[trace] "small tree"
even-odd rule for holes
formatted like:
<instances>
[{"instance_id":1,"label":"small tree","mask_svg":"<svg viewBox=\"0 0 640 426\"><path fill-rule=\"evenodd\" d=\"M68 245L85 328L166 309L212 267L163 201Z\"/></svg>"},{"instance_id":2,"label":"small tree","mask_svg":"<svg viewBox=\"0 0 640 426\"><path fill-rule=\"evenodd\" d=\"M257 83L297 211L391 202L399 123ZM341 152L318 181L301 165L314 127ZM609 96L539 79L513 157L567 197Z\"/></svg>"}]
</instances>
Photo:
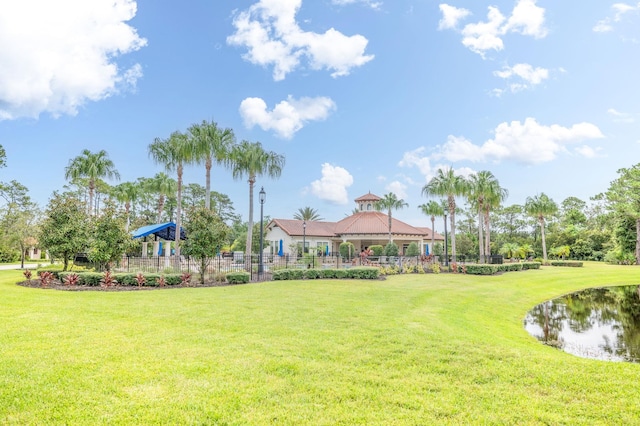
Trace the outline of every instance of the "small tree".
<instances>
[{"instance_id":1,"label":"small tree","mask_svg":"<svg viewBox=\"0 0 640 426\"><path fill-rule=\"evenodd\" d=\"M384 253L383 252L384 249L382 245L371 245L369 248L373 253L374 256L380 256Z\"/></svg>"},{"instance_id":2,"label":"small tree","mask_svg":"<svg viewBox=\"0 0 640 426\"><path fill-rule=\"evenodd\" d=\"M67 193L62 194L54 193L45 213L45 218L41 226L38 238L39 244L48 251L53 258L63 259L63 270L66 271L69 263L77 253L85 250L89 243L88 238L89 223L87 213L81 201L75 195Z\"/></svg>"},{"instance_id":3,"label":"small tree","mask_svg":"<svg viewBox=\"0 0 640 426\"><path fill-rule=\"evenodd\" d=\"M406 252L406 256L416 256L420 255L420 250L416 242L411 242L408 247Z\"/></svg>"},{"instance_id":4,"label":"small tree","mask_svg":"<svg viewBox=\"0 0 640 426\"><path fill-rule=\"evenodd\" d=\"M132 241L130 234L126 230L126 218L121 216L117 215L113 203L107 203L100 216L94 219L92 229L93 232L88 253L89 260L98 264L101 270L109 270L112 263L119 260L123 255Z\"/></svg>"},{"instance_id":5,"label":"small tree","mask_svg":"<svg viewBox=\"0 0 640 426\"><path fill-rule=\"evenodd\" d=\"M185 227L187 239L183 245L183 253L195 259L199 262L200 276L200 282L203 286L206 270L211 260L225 243L229 232L229 228L216 213L203 207L197 207L188 211Z\"/></svg>"},{"instance_id":6,"label":"small tree","mask_svg":"<svg viewBox=\"0 0 640 426\"><path fill-rule=\"evenodd\" d=\"M393 242L389 242L385 247L383 251L383 255L386 256L398 256L399 250L398 246L394 243Z\"/></svg>"},{"instance_id":7,"label":"small tree","mask_svg":"<svg viewBox=\"0 0 640 426\"><path fill-rule=\"evenodd\" d=\"M344 242L340 244L339 249L340 256L348 260L351 260L356 254L355 250L355 246L350 242Z\"/></svg>"}]
</instances>

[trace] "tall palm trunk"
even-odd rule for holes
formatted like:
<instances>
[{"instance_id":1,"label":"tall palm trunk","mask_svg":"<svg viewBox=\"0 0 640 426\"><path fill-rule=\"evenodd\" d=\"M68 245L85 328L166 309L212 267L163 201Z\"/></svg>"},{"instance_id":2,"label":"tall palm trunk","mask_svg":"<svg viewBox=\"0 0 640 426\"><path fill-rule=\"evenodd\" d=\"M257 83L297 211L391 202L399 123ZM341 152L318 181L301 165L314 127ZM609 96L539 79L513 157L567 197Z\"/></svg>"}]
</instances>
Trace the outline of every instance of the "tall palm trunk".
<instances>
[{"instance_id":1,"label":"tall palm trunk","mask_svg":"<svg viewBox=\"0 0 640 426\"><path fill-rule=\"evenodd\" d=\"M545 228L544 230L545 224L544 218L545 217L541 216L539 218L539 222L541 230L541 240L543 252L543 258L546 263L547 260L547 252L546 245L545 232Z\"/></svg>"},{"instance_id":2,"label":"tall palm trunk","mask_svg":"<svg viewBox=\"0 0 640 426\"><path fill-rule=\"evenodd\" d=\"M206 171L206 188L205 203L205 207L208 211L210 209L211 189L211 182L210 184L211 176L212 160L211 156L209 156L206 161L205 165Z\"/></svg>"},{"instance_id":3,"label":"tall palm trunk","mask_svg":"<svg viewBox=\"0 0 640 426\"><path fill-rule=\"evenodd\" d=\"M486 263L485 254L485 248L483 234L483 221L482 206L479 202L478 211L478 232L479 254L479 263Z\"/></svg>"},{"instance_id":4,"label":"tall palm trunk","mask_svg":"<svg viewBox=\"0 0 640 426\"><path fill-rule=\"evenodd\" d=\"M392 235L391 231L392 225L392 216L391 209L389 209L388 212L388 235L389 243L392 243Z\"/></svg>"},{"instance_id":5,"label":"tall palm trunk","mask_svg":"<svg viewBox=\"0 0 640 426\"><path fill-rule=\"evenodd\" d=\"M245 261L249 268L251 265L252 243L253 219L253 192L255 181L255 176L250 176L249 181L249 209L248 226L246 244L246 248L245 250L247 259Z\"/></svg>"},{"instance_id":6,"label":"tall palm trunk","mask_svg":"<svg viewBox=\"0 0 640 426\"><path fill-rule=\"evenodd\" d=\"M455 201L454 197L449 197L448 203L449 205L450 218L451 232L451 249L452 261L455 262L456 260L456 250L455 227Z\"/></svg>"},{"instance_id":7,"label":"tall palm trunk","mask_svg":"<svg viewBox=\"0 0 640 426\"><path fill-rule=\"evenodd\" d=\"M158 210L157 223L160 223L163 209L164 208L165 198L164 194L160 194L160 196L158 202Z\"/></svg>"},{"instance_id":8,"label":"tall palm trunk","mask_svg":"<svg viewBox=\"0 0 640 426\"><path fill-rule=\"evenodd\" d=\"M484 217L485 229L485 256L487 257L491 256L490 241L490 223L489 208L487 207L485 211Z\"/></svg>"},{"instance_id":9,"label":"tall palm trunk","mask_svg":"<svg viewBox=\"0 0 640 426\"><path fill-rule=\"evenodd\" d=\"M89 182L89 193L88 212L89 216L92 216L93 214L94 192L95 190L95 183L92 179Z\"/></svg>"},{"instance_id":10,"label":"tall palm trunk","mask_svg":"<svg viewBox=\"0 0 640 426\"><path fill-rule=\"evenodd\" d=\"M435 217L433 214L431 217L432 226L431 231L432 236L431 239L431 249L430 254L433 254L435 241Z\"/></svg>"},{"instance_id":11,"label":"tall palm trunk","mask_svg":"<svg viewBox=\"0 0 640 426\"><path fill-rule=\"evenodd\" d=\"M181 218L182 187L183 167L182 163L178 163L177 172L178 177L177 182L177 212L176 216L175 247L176 265L179 266L180 258L180 240Z\"/></svg>"}]
</instances>

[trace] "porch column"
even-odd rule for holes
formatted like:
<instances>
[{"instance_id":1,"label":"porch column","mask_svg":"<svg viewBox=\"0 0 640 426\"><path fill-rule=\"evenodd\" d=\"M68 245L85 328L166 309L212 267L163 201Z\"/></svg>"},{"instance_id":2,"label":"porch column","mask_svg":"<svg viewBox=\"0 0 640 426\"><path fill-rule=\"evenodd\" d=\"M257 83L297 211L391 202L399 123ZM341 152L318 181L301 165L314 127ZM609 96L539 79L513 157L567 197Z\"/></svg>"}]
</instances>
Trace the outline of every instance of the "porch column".
<instances>
[{"instance_id":1,"label":"porch column","mask_svg":"<svg viewBox=\"0 0 640 426\"><path fill-rule=\"evenodd\" d=\"M155 257L159 256L159 248L160 242L159 240L155 240L153 244L153 257Z\"/></svg>"},{"instance_id":2,"label":"porch column","mask_svg":"<svg viewBox=\"0 0 640 426\"><path fill-rule=\"evenodd\" d=\"M148 242L144 241L146 242L142 242L142 250L141 257L145 258L148 257Z\"/></svg>"},{"instance_id":3,"label":"porch column","mask_svg":"<svg viewBox=\"0 0 640 426\"><path fill-rule=\"evenodd\" d=\"M168 241L165 241L163 245L164 247L165 267L169 267L169 262L171 255L171 250L172 242Z\"/></svg>"}]
</instances>

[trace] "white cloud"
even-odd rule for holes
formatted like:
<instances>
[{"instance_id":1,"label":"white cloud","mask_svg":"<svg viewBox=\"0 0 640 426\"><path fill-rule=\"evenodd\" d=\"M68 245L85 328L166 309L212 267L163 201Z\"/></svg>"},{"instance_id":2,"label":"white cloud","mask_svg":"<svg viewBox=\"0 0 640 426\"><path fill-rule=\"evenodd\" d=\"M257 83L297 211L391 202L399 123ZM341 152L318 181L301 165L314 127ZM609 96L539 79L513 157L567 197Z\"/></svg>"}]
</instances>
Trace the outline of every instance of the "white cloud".
<instances>
[{"instance_id":1,"label":"white cloud","mask_svg":"<svg viewBox=\"0 0 640 426\"><path fill-rule=\"evenodd\" d=\"M134 17L137 9L136 2L132 0L62 0L54 2L46 0L24 0L13 2L3 2L0 18L0 63L2 67L2 77L0 81L0 120L24 117L37 117L42 113L47 112L54 116L77 113L78 109L88 101L98 101L135 86L143 72L138 64L127 70L120 69L116 61L118 56L137 50L146 45L146 40L140 37L135 29L125 23Z\"/></svg>"},{"instance_id":2,"label":"white cloud","mask_svg":"<svg viewBox=\"0 0 640 426\"><path fill-rule=\"evenodd\" d=\"M472 13L468 10L463 8L459 8L446 4L440 4L439 8L443 16L439 23L438 29L455 29L459 21L465 18Z\"/></svg>"},{"instance_id":3,"label":"white cloud","mask_svg":"<svg viewBox=\"0 0 640 426\"><path fill-rule=\"evenodd\" d=\"M636 121L636 118L637 114L634 114L617 111L616 109L611 108L607 110L607 113L613 117L613 121L615 122L626 123L632 123Z\"/></svg>"},{"instance_id":4,"label":"white cloud","mask_svg":"<svg viewBox=\"0 0 640 426\"><path fill-rule=\"evenodd\" d=\"M595 148L595 149L591 147L586 145L582 145L582 146L575 148L575 152L580 155L585 157L586 158L596 158L601 150L601 148Z\"/></svg>"},{"instance_id":5,"label":"white cloud","mask_svg":"<svg viewBox=\"0 0 640 426\"><path fill-rule=\"evenodd\" d=\"M519 82L511 82L508 85L510 91L514 93L540 84L549 77L549 70L544 68L538 67L535 68L529 64L521 63L523 64L517 64L512 67L506 66L500 71L494 71L494 75L510 82L514 77L520 80ZM495 89L494 93L499 96L504 92L500 89Z\"/></svg>"},{"instance_id":6,"label":"white cloud","mask_svg":"<svg viewBox=\"0 0 640 426\"><path fill-rule=\"evenodd\" d=\"M398 164L401 167L417 167L423 175L428 176L432 174L434 169L432 168L431 163L429 156L425 155L426 148L421 147L411 151L405 152L402 159Z\"/></svg>"},{"instance_id":7,"label":"white cloud","mask_svg":"<svg viewBox=\"0 0 640 426\"><path fill-rule=\"evenodd\" d=\"M382 5L382 1L364 0L332 0L332 3L340 6L359 3L365 4L373 9L380 9Z\"/></svg>"},{"instance_id":8,"label":"white cloud","mask_svg":"<svg viewBox=\"0 0 640 426\"><path fill-rule=\"evenodd\" d=\"M227 38L227 44L246 47L248 51L243 56L248 62L266 67L273 66L273 77L275 81L283 80L286 75L299 67L302 59L306 58L310 67L315 70L326 69L332 71L331 76L336 77L348 75L352 68L361 66L373 59L373 55L364 55L368 41L363 35L346 36L333 28L322 34L302 30L296 21L296 15L301 6L301 0L260 0L246 10L236 14L233 21L236 32Z\"/></svg>"},{"instance_id":9,"label":"white cloud","mask_svg":"<svg viewBox=\"0 0 640 426\"><path fill-rule=\"evenodd\" d=\"M257 125L266 131L274 131L276 135L282 138L289 139L308 122L325 120L336 108L335 103L330 98L324 97L308 98L310 97L303 97L297 100L290 96L285 100L279 102L272 111L267 111L267 105L263 99L254 97L247 98L242 101L239 110L246 127L251 128Z\"/></svg>"},{"instance_id":10,"label":"white cloud","mask_svg":"<svg viewBox=\"0 0 640 426\"><path fill-rule=\"evenodd\" d=\"M398 199L406 199L408 196L407 189L407 185L406 185L399 181L394 181L386 185L385 189L390 192L394 193Z\"/></svg>"},{"instance_id":11,"label":"white cloud","mask_svg":"<svg viewBox=\"0 0 640 426\"><path fill-rule=\"evenodd\" d=\"M624 3L614 3L611 7L613 10L614 14L599 21L596 24L593 28L593 32L610 32L614 30L614 23L620 22L622 20L623 16L631 12L640 12L640 2L635 6Z\"/></svg>"},{"instance_id":12,"label":"white cloud","mask_svg":"<svg viewBox=\"0 0 640 426\"><path fill-rule=\"evenodd\" d=\"M500 51L504 49L503 36L509 33L516 33L537 38L544 38L548 32L544 25L545 17L545 9L536 5L536 0L518 0L509 17L505 17L496 6L488 6L487 21L482 21L465 25L460 32L463 37L462 41L463 45L484 58L486 53L491 50ZM440 9L444 17L439 21L439 29L455 29L458 21L471 13L465 9L460 9L444 4L440 4Z\"/></svg>"},{"instance_id":13,"label":"white cloud","mask_svg":"<svg viewBox=\"0 0 640 426\"><path fill-rule=\"evenodd\" d=\"M598 127L592 124L583 122L569 127L565 127L558 125L545 126L540 124L533 118L527 118L524 122L516 121L500 123L494 131L494 137L479 145L475 144L463 137L449 136L447 140L443 145L439 146L429 155L425 155L425 149L421 148L404 154L403 159L399 165L405 167L418 166L423 175L430 176L434 170L443 166L431 167L433 161L444 160L452 163L466 161L477 163L511 161L523 164L537 164L554 160L560 152L568 152L567 145L591 139L596 139L604 137ZM574 150L585 157L595 155L598 151L584 145ZM473 172L470 168L465 172Z\"/></svg>"},{"instance_id":14,"label":"white cloud","mask_svg":"<svg viewBox=\"0 0 640 426\"><path fill-rule=\"evenodd\" d=\"M347 190L353 183L353 177L346 169L326 163L322 164L322 175L321 179L312 182L310 186L311 188L311 193L321 199L337 205L346 205L349 201Z\"/></svg>"}]
</instances>

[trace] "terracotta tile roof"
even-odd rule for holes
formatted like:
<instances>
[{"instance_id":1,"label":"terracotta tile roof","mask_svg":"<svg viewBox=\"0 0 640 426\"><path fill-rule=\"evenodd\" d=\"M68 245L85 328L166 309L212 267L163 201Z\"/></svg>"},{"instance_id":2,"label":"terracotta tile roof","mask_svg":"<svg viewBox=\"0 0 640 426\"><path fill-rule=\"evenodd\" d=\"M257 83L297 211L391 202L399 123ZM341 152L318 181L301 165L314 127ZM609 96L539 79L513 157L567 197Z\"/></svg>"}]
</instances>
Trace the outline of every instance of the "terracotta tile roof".
<instances>
[{"instance_id":1,"label":"terracotta tile roof","mask_svg":"<svg viewBox=\"0 0 640 426\"><path fill-rule=\"evenodd\" d=\"M357 203L360 202L369 201L376 202L382 199L378 196L369 192L369 193L359 197L355 199L356 204Z\"/></svg>"},{"instance_id":2,"label":"terracotta tile roof","mask_svg":"<svg viewBox=\"0 0 640 426\"><path fill-rule=\"evenodd\" d=\"M423 231L427 236L426 240L427 239L431 240L431 235L432 231L430 228L424 227L417 227L417 229L419 229ZM439 240L444 241L444 236L436 232L434 232L434 240Z\"/></svg>"},{"instance_id":3,"label":"terracotta tile roof","mask_svg":"<svg viewBox=\"0 0 640 426\"><path fill-rule=\"evenodd\" d=\"M274 226L278 226L289 235L294 235L299 236L305 234L308 236L323 237L335 237L335 222L311 221L306 221L306 232L303 228L303 221L291 219L274 219L268 224L267 228L271 228Z\"/></svg>"},{"instance_id":4,"label":"terracotta tile roof","mask_svg":"<svg viewBox=\"0 0 640 426\"><path fill-rule=\"evenodd\" d=\"M381 212L372 211L370 212L359 212L336 223L336 234L340 235L359 234L388 234L388 215ZM425 236L426 232L418 228L414 227L392 217L392 235L406 235Z\"/></svg>"}]
</instances>

